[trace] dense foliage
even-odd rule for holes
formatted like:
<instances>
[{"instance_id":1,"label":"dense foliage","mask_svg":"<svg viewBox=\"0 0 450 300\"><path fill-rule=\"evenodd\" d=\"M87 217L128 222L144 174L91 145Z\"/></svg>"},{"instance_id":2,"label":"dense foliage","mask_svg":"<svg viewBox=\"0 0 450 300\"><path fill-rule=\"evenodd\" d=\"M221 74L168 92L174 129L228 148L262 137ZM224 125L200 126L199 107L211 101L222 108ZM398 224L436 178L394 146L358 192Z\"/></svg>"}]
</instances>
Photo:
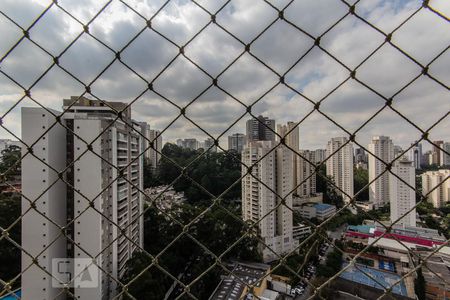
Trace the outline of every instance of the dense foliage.
<instances>
[{"instance_id":1,"label":"dense foliage","mask_svg":"<svg viewBox=\"0 0 450 300\"><path fill-rule=\"evenodd\" d=\"M335 249L332 251L327 255L325 264L320 264L317 269L317 276L329 278L333 276L338 272L341 270L342 262L342 252L338 250Z\"/></svg>"},{"instance_id":2,"label":"dense foliage","mask_svg":"<svg viewBox=\"0 0 450 300\"><path fill-rule=\"evenodd\" d=\"M354 192L355 194L360 191L362 192L355 197L357 201L369 201L369 189L364 187L369 183L368 172L368 170L360 168L354 168Z\"/></svg>"},{"instance_id":3,"label":"dense foliage","mask_svg":"<svg viewBox=\"0 0 450 300\"><path fill-rule=\"evenodd\" d=\"M14 145L12 145L1 151L0 168L0 173L5 174L6 180L13 180L20 176L21 172L21 166L20 162L21 154L21 148Z\"/></svg>"},{"instance_id":4,"label":"dense foliage","mask_svg":"<svg viewBox=\"0 0 450 300\"><path fill-rule=\"evenodd\" d=\"M320 166L318 171L316 175L316 186L317 192L323 194L323 201L324 203L336 205L338 207L343 207L343 200L340 192L336 189L336 185L331 182L335 182L332 177L326 175L326 168L325 164Z\"/></svg>"},{"instance_id":5,"label":"dense foliage","mask_svg":"<svg viewBox=\"0 0 450 300\"><path fill-rule=\"evenodd\" d=\"M21 263L21 250L17 247L9 240L3 237L0 241L0 279L7 281L11 280L20 273ZM16 195L8 195L0 194L0 227L3 229L7 229L20 217L21 209L21 203L20 196ZM8 230L8 238L20 245L21 241L21 223L20 221ZM13 286L18 286L18 281Z\"/></svg>"},{"instance_id":6,"label":"dense foliage","mask_svg":"<svg viewBox=\"0 0 450 300\"><path fill-rule=\"evenodd\" d=\"M21 250L13 244L13 241L20 245L21 241L21 222L13 223L21 216L21 199L19 195L14 193L4 194L0 192L0 229L9 231L0 239L0 278L4 281L10 281L20 273L21 263ZM9 181L17 181L20 177L21 170L20 163L21 151L19 147L13 145L1 151L0 168L0 173L5 174L1 182L2 183ZM18 281L13 282L13 287L19 286L20 276Z\"/></svg>"},{"instance_id":7,"label":"dense foliage","mask_svg":"<svg viewBox=\"0 0 450 300\"><path fill-rule=\"evenodd\" d=\"M163 156L160 161L157 174L152 176L150 180L145 180L148 186L154 186L162 184L170 184L174 182L173 186L176 191L183 191L189 202L193 203L196 202L208 201L212 198L210 194L218 197L230 187L232 188L223 195L223 199L231 199L240 198L241 192L241 185L240 181L241 173L240 155L234 151L216 152L208 151L204 154L203 149L195 150L185 149L173 144L167 143L162 150ZM183 172L183 167L187 167ZM199 186L200 184L206 191Z\"/></svg>"},{"instance_id":8,"label":"dense foliage","mask_svg":"<svg viewBox=\"0 0 450 300\"><path fill-rule=\"evenodd\" d=\"M194 222L181 237L176 239L183 231L183 226L179 225L174 219L184 224L188 224L206 208L187 204L183 204L168 211L169 217L154 207L150 207L145 215L144 224L144 250L155 257L162 251L157 263L165 270L186 284L199 276L215 263L215 258L211 252L216 256L223 254L222 261L231 258L256 261L261 259L257 251L257 241L249 237L245 237L233 247L230 247L240 239L244 232L243 224L223 209L215 207L204 214L199 220ZM165 294L170 288L174 280L158 268L154 266L147 270L144 269L152 263L152 258L145 253L137 253L128 263L128 270L124 277L122 282L128 282L145 270L144 274L130 285L129 293L137 299L163 299ZM216 266L211 269L194 284L190 290L199 299L207 299L219 282L223 268ZM235 214L239 214L233 207L228 207ZM170 244L166 250L163 249ZM201 247L200 242L205 248Z\"/></svg>"}]
</instances>

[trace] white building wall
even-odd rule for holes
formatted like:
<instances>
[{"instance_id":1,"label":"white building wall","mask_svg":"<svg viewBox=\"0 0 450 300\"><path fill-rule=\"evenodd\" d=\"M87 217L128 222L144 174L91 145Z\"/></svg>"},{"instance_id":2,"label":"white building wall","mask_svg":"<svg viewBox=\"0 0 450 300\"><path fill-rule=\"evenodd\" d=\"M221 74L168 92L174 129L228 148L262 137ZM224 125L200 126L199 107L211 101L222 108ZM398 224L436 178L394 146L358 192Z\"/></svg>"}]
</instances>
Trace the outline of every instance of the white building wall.
<instances>
[{"instance_id":1,"label":"white building wall","mask_svg":"<svg viewBox=\"0 0 450 300\"><path fill-rule=\"evenodd\" d=\"M143 158L137 156L141 153L142 141L138 134L118 120L110 127L110 113L105 112L105 117L100 113L73 112L66 113L63 122L73 124L73 153L75 160L73 167L73 180L74 192L73 203L69 200L65 182L56 182L37 202L36 207L51 219L65 227L68 217L67 205L73 205L73 217L76 218L71 229L76 245L71 255L72 243L60 237L55 243L51 242L61 231L38 214L31 211L23 217L22 245L31 249L31 253L38 253L48 245L52 246L38 259L50 273L51 258L95 258L102 271L99 272L99 284L97 288L74 288L75 297L82 300L95 299L111 299L116 294L116 283L111 277L118 278L123 274L125 263L136 249L143 246L143 218L141 214L143 210L142 195L138 190L143 190L142 172ZM67 163L68 131L57 123L33 148L35 153L57 170L63 170ZM27 155L23 162L22 188L25 196L28 192L31 198L35 198L58 178L57 174L31 155ZM53 299L61 290L51 288L51 278L41 270L33 267L23 273L22 284L24 299ZM22 123L23 139L31 145L48 128L55 122L55 118L43 109L31 108L24 108L22 112ZM124 178L116 180L118 173L115 167L124 167ZM25 269L31 260L23 254L22 265ZM30 206L23 198L22 208L25 212ZM117 225L126 230L127 239L120 231ZM87 151L86 143L92 143L92 151ZM89 207L89 200L94 200L94 208ZM118 188L118 181L122 181L122 192ZM123 252L119 253L119 244ZM120 194L122 201L118 203Z\"/></svg>"},{"instance_id":2,"label":"white building wall","mask_svg":"<svg viewBox=\"0 0 450 300\"><path fill-rule=\"evenodd\" d=\"M353 147L351 143L347 143L348 138L344 137L337 137L330 140L327 145L327 157L329 157L326 163L326 174L333 177L335 184L343 191L342 196L344 202L348 203L354 195L353 170ZM345 144L345 146L341 146Z\"/></svg>"},{"instance_id":3,"label":"white building wall","mask_svg":"<svg viewBox=\"0 0 450 300\"><path fill-rule=\"evenodd\" d=\"M416 211L414 208L410 213L409 211L416 205L415 196L415 191L392 174L389 174L390 202L390 213L391 223L403 217L397 224L416 227ZM395 174L415 189L415 168L413 162L408 160L400 160L395 162L391 172Z\"/></svg>"},{"instance_id":4,"label":"white building wall","mask_svg":"<svg viewBox=\"0 0 450 300\"><path fill-rule=\"evenodd\" d=\"M98 211L103 211L103 194L100 194L102 190L102 160L90 151L83 154L87 147L85 143L75 136L74 139L74 158L80 157L74 162L74 187L84 195L75 192L74 199L74 216L76 219L74 229L74 240L76 244L74 254L74 258L96 258L97 263L101 266L103 261L102 228L102 216L90 206L89 201L94 201L95 207ZM86 142L90 143L98 137L101 131L101 120L92 120L82 119L80 120L74 120L74 132ZM75 288L75 296L81 299L103 299L102 281L107 280L103 272L99 272L99 283L98 288ZM101 148L100 139L98 139L92 145L93 152L101 155Z\"/></svg>"},{"instance_id":5,"label":"white building wall","mask_svg":"<svg viewBox=\"0 0 450 300\"><path fill-rule=\"evenodd\" d=\"M446 169L445 170L433 171L429 171L422 174L422 193L427 196L427 200L432 203L434 207L438 208L444 206L446 202L450 201L450 170Z\"/></svg>"},{"instance_id":6,"label":"white building wall","mask_svg":"<svg viewBox=\"0 0 450 300\"><path fill-rule=\"evenodd\" d=\"M299 153L305 158L297 157L297 166L296 170L297 174L297 185L296 194L301 198L310 198L316 194L316 184L315 161L315 154L313 151L305 150L300 150Z\"/></svg>"},{"instance_id":7,"label":"white building wall","mask_svg":"<svg viewBox=\"0 0 450 300\"><path fill-rule=\"evenodd\" d=\"M66 130L60 125L56 124L32 147L35 157L29 154L23 157L22 162L22 215L22 246L25 251L38 259L39 266L51 274L52 258L66 258L66 240L64 236L58 237L61 232L58 227L37 212L37 210L60 226L66 226L66 186L63 181L58 179L57 173L36 158L41 159L58 171L64 170L66 162L65 153ZM35 265L32 265L32 260L26 253L22 251L22 275L21 279L22 291L22 299L26 300L49 299L65 299L65 296L57 296L62 290L52 287L52 277ZM22 108L22 140L28 145L32 145L55 122L55 117L41 108ZM30 208L30 203L27 199L32 201L36 200L36 210ZM48 188L49 184L53 184L41 197L40 195ZM28 150L22 147L22 156Z\"/></svg>"},{"instance_id":8,"label":"white building wall","mask_svg":"<svg viewBox=\"0 0 450 300\"><path fill-rule=\"evenodd\" d=\"M382 161L388 163L392 161L394 157L394 147L391 138L384 136L374 136L371 143L368 145L369 155L368 161L369 163L369 182L373 182L369 186L369 198L370 202L374 203L375 208L379 208L385 204L389 203L389 171L378 177L380 174L385 171L385 165Z\"/></svg>"},{"instance_id":9,"label":"white building wall","mask_svg":"<svg viewBox=\"0 0 450 300\"><path fill-rule=\"evenodd\" d=\"M249 166L256 162L263 157L265 157L253 167L252 173L258 180L249 175L244 176L242 183L242 212L244 221L251 220L255 222L261 219L258 226L260 236L268 247L261 246L264 261L271 261L277 259L277 255L283 254L292 250L295 246L292 236L292 210L292 197L290 193L292 189L293 159L293 153L285 147L279 147L275 150L271 151L273 146L273 141L258 141L250 142L244 149L242 155L242 161L245 165ZM275 207L281 200L275 195L287 196L285 201L286 206ZM243 165L242 170L243 174L247 172L247 168Z\"/></svg>"},{"instance_id":10,"label":"white building wall","mask_svg":"<svg viewBox=\"0 0 450 300\"><path fill-rule=\"evenodd\" d=\"M450 155L446 153L450 153L450 142L446 142L442 144L442 148L444 151L441 150L440 153L440 158L441 166L450 166Z\"/></svg>"}]
</instances>

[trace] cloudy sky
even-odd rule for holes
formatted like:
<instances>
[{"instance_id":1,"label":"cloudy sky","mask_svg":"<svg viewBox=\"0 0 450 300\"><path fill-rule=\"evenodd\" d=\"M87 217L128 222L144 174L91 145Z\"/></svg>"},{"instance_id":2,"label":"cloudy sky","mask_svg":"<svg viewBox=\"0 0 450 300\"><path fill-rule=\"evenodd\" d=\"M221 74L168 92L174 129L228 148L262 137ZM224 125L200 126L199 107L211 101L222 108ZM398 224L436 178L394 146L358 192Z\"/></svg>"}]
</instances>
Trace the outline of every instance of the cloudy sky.
<instances>
[{"instance_id":1,"label":"cloudy sky","mask_svg":"<svg viewBox=\"0 0 450 300\"><path fill-rule=\"evenodd\" d=\"M91 86L91 94L104 100L130 102L141 95L132 105L133 118L148 122L153 129L165 130L164 141L173 141L178 138L195 137L202 140L207 136L188 120L181 118L166 129L179 113L179 109L168 101L183 107L198 97L186 110L187 116L215 137L245 131L245 116L228 130L228 127L246 112L245 105L257 101L252 110L255 115L262 114L276 119L277 123L302 120L314 109L313 104L280 82L277 74L285 74L285 83L314 102L322 100L320 110L349 131L354 131L384 105L384 100L376 92L388 98L394 96L393 106L424 131L450 110L450 97L447 87L450 83L450 50L444 53L429 66L429 73L444 85L439 84L424 75L397 94L410 81L421 73L421 68L392 46L386 43L361 66L362 61L386 40L383 35L351 14L347 16L331 29L332 25L348 13L348 7L338 0L296 0L286 9L284 15L287 21L277 20L278 12L262 0L231 0L216 16L217 25L211 24L197 36L198 31L211 21L211 16L189 0L174 0L164 7L150 23L155 32L148 28L137 35L146 25L145 19L150 19L164 3L160 0L124 0L129 6L114 0L91 22L106 1L94 0L58 0L59 5L85 25L89 22L89 33L117 52L134 39L121 53L121 62L116 60ZM30 38L54 56L60 56L60 67L54 65L47 74L35 83L44 71L53 65L52 57L28 40L23 40L0 64L0 116L9 111L3 119L3 125L20 137L20 107L37 105L27 97L9 112L25 92L11 78L27 89L31 86L32 98L45 106L61 110L62 99L84 93L83 83L90 84L105 67L116 58L112 51L87 34L82 34L74 44L69 45L83 30L83 26L58 7L52 6L30 31ZM427 65L450 44L450 24L427 9L422 9L392 35L392 42L423 65ZM12 21L27 29L51 2L43 0L0 0L0 58L24 35ZM356 7L356 13L385 33L390 33L421 6L421 1L391 0L361 0ZM366 146L372 135L390 135L396 144L406 146L420 137L420 132L388 107L357 133L357 140ZM315 110L300 125L300 148L323 148L329 138L344 135L343 131ZM335 88L349 77L349 71L316 46L305 55L314 44L312 37L321 36L321 46L352 70L357 67L356 78L373 89L375 93L353 79L348 80L332 93ZM430 132L431 140L450 140L450 117L448 116ZM450 0L433 0L429 3L444 15L450 16ZM225 1L203 0L198 2L213 14L224 5ZM273 7L282 8L290 1L271 0ZM218 79L218 84L226 93L211 84L212 80L205 72ZM148 85L139 76L152 83L156 92L145 91ZM5 130L0 127L0 138L12 138ZM244 44L251 43L250 51L254 56L244 52ZM185 46L185 57L180 55L178 46ZM260 36L261 31L272 23L271 27ZM304 33L292 26L288 22L300 27ZM255 57L266 63L267 67L260 63ZM302 55L302 60L292 67ZM189 59L202 68L196 67Z\"/></svg>"}]
</instances>

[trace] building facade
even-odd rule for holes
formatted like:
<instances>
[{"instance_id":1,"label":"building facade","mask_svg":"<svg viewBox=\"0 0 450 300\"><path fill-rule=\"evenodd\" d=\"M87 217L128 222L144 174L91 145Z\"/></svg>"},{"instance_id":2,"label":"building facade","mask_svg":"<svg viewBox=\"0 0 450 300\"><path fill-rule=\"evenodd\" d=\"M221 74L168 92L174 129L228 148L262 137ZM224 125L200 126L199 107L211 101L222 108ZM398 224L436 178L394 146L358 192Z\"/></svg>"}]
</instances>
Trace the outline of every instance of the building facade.
<instances>
[{"instance_id":1,"label":"building facade","mask_svg":"<svg viewBox=\"0 0 450 300\"><path fill-rule=\"evenodd\" d=\"M423 164L422 159L423 161L422 144L420 143L414 143L413 142L412 147L409 151L409 158L414 164L415 169L421 169L421 168Z\"/></svg>"},{"instance_id":2,"label":"building facade","mask_svg":"<svg viewBox=\"0 0 450 300\"><path fill-rule=\"evenodd\" d=\"M229 136L228 137L228 150L233 150L239 153L241 153L246 142L246 137L244 134L238 133L236 133Z\"/></svg>"},{"instance_id":3,"label":"building facade","mask_svg":"<svg viewBox=\"0 0 450 300\"><path fill-rule=\"evenodd\" d=\"M446 142L442 144L442 149L440 152L440 166L450 166L450 142Z\"/></svg>"},{"instance_id":4,"label":"building facade","mask_svg":"<svg viewBox=\"0 0 450 300\"><path fill-rule=\"evenodd\" d=\"M318 149L314 150L314 159L316 163L317 164L323 162L326 158L326 149Z\"/></svg>"},{"instance_id":5,"label":"building facade","mask_svg":"<svg viewBox=\"0 0 450 300\"><path fill-rule=\"evenodd\" d=\"M281 124L277 124L277 132L280 137L284 139L285 145L292 150L287 149L292 152L293 156L293 172L292 181L294 190L300 183L298 176L298 169L297 171L299 161L303 159L297 154L299 151L299 129L295 122L286 122L288 123L283 125ZM276 139L280 142L279 138Z\"/></svg>"},{"instance_id":6,"label":"building facade","mask_svg":"<svg viewBox=\"0 0 450 300\"><path fill-rule=\"evenodd\" d=\"M422 193L427 196L427 200L432 203L435 208L439 208L445 205L446 202L450 201L450 169L442 169L444 170L433 171L429 171L422 174Z\"/></svg>"},{"instance_id":7,"label":"building facade","mask_svg":"<svg viewBox=\"0 0 450 300\"><path fill-rule=\"evenodd\" d=\"M416 205L415 184L415 168L413 162L404 157L394 162L392 169L393 174L389 174L390 214L391 222L394 222L400 219L396 224L416 227L416 209L411 209ZM404 182L399 179L400 177Z\"/></svg>"},{"instance_id":8,"label":"building facade","mask_svg":"<svg viewBox=\"0 0 450 300\"><path fill-rule=\"evenodd\" d=\"M353 148L352 144L348 142L348 138L344 137L337 137L330 140L327 145L327 157L329 157L326 163L326 172L327 176L331 176L337 186L342 192L338 191L342 196L345 203L348 203L354 195L353 170Z\"/></svg>"},{"instance_id":9,"label":"building facade","mask_svg":"<svg viewBox=\"0 0 450 300\"><path fill-rule=\"evenodd\" d=\"M61 122L66 128L58 124L42 137L33 148L49 166L30 156L21 162L26 171L21 174L25 197L32 199L36 192L50 188L36 208L58 224L65 227L65 238L60 238L45 252L43 264L51 271L51 260L64 258L89 259L94 258L99 269L97 287L87 288L72 287L72 291L77 299L109 299L115 296L117 288L116 283L111 277L119 278L124 274L127 261L138 248L143 246L143 203L140 191L143 187L142 169L143 165L143 157L139 157L142 147L139 125L133 124L130 110L124 110L122 117L116 120L116 112L101 102L83 98L73 97L64 101L64 109L68 109ZM31 214L27 213L22 220L22 246L33 253L41 250L60 233L60 229L37 213ZM25 269L30 263L30 259L26 254L22 254L22 299L53 299L63 289L51 286L52 280L39 269L30 272ZM24 141L30 144L41 135L56 118L41 108L22 108L22 132ZM126 103L108 102L110 106L120 111L126 107ZM21 207L24 213L31 205L24 196ZM64 183L56 173L65 169ZM52 183L59 178L56 184Z\"/></svg>"},{"instance_id":10,"label":"building facade","mask_svg":"<svg viewBox=\"0 0 450 300\"><path fill-rule=\"evenodd\" d=\"M163 145L163 139L161 134L160 131L156 130L150 130L149 133L149 139L151 148L149 150L149 158L150 158L149 162L151 167L154 172L157 170L159 162L161 158L161 154Z\"/></svg>"},{"instance_id":11,"label":"building facade","mask_svg":"<svg viewBox=\"0 0 450 300\"><path fill-rule=\"evenodd\" d=\"M299 153L304 157L298 157L296 164L296 168L297 176L296 175L297 182L297 186L296 193L299 198L309 198L317 195L316 184L315 161L315 155L314 151L304 150L300 150Z\"/></svg>"},{"instance_id":12,"label":"building facade","mask_svg":"<svg viewBox=\"0 0 450 300\"><path fill-rule=\"evenodd\" d=\"M388 203L389 203L389 172L385 171L387 166L383 163L390 163L394 158L394 148L392 140L386 136L374 136L371 142L368 146L369 153L369 182L371 183L369 186L369 200L373 203L375 208L378 208Z\"/></svg>"},{"instance_id":13,"label":"building facade","mask_svg":"<svg viewBox=\"0 0 450 300\"><path fill-rule=\"evenodd\" d=\"M256 118L251 119L246 122L246 134L247 142L256 141L268 140L269 141L275 141L275 120L261 115Z\"/></svg>"},{"instance_id":14,"label":"building facade","mask_svg":"<svg viewBox=\"0 0 450 300\"><path fill-rule=\"evenodd\" d=\"M281 146L274 149L274 142L270 141L254 141L247 144L242 153L242 161L245 165L249 166L253 165L252 172L253 176L248 174L243 176L242 183L242 214L244 221L258 222L258 234L264 241L267 246L262 245L260 249L265 262L276 260L278 257L272 251L280 255L292 251L296 245L292 235L293 216L292 215L292 193L293 185L292 181L293 171L293 155L291 151L285 147ZM243 175L247 173L247 168L243 166L242 171ZM281 197L285 198L285 205L279 205L282 199Z\"/></svg>"},{"instance_id":15,"label":"building facade","mask_svg":"<svg viewBox=\"0 0 450 300\"><path fill-rule=\"evenodd\" d=\"M432 149L432 153L431 162L430 164L439 166L441 165L442 151L441 149L443 149L444 141L440 140L436 141L433 141L434 144Z\"/></svg>"}]
</instances>

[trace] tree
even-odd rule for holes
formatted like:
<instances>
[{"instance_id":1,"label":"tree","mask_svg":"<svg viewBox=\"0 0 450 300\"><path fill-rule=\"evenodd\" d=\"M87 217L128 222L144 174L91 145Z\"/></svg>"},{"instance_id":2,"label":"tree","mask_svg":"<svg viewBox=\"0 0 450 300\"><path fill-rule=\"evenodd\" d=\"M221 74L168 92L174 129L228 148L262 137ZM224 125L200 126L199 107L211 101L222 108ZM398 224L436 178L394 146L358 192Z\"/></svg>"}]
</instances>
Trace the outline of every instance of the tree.
<instances>
[{"instance_id":1,"label":"tree","mask_svg":"<svg viewBox=\"0 0 450 300\"><path fill-rule=\"evenodd\" d=\"M233 215L238 215L238 209L230 205L226 206L228 212L221 208L215 206L205 213L193 223L190 222L201 214L206 207L198 204L194 205L184 203L180 205L174 205L170 210L163 213L154 206L149 207L144 217L144 250L154 257L163 252L158 258L158 265L174 276L182 275L188 269L193 278L201 275L214 264L214 258L209 251L225 260L233 258L244 260L258 261L262 260L258 252L258 241L253 237L247 236L241 239L245 232L245 225ZM137 299L160 299L165 298L161 291L167 291L174 282L156 268L152 267L144 273L142 277L130 285L129 292ZM221 267L216 267L211 270L191 287L191 292L200 299L207 299L220 281ZM136 275L141 273L147 265L151 264L151 258L145 253L137 253L129 263L129 268L123 278L123 282L130 282ZM180 235L184 228L180 224L191 224L184 235ZM198 245L199 241L208 251ZM154 290L151 295L149 290ZM166 250L167 245L171 245Z\"/></svg>"},{"instance_id":2,"label":"tree","mask_svg":"<svg viewBox=\"0 0 450 300\"><path fill-rule=\"evenodd\" d=\"M419 300L425 300L426 298L426 291L425 280L422 272L422 268L420 267L417 271L417 277L415 280L415 285L414 283L415 291L416 295Z\"/></svg>"},{"instance_id":3,"label":"tree","mask_svg":"<svg viewBox=\"0 0 450 300\"><path fill-rule=\"evenodd\" d=\"M317 173L317 191L323 193L323 202L326 203L335 205L338 207L343 207L343 200L341 194L337 192L336 186L334 183L334 179L330 176L326 175L326 165L321 165Z\"/></svg>"},{"instance_id":4,"label":"tree","mask_svg":"<svg viewBox=\"0 0 450 300\"><path fill-rule=\"evenodd\" d=\"M3 150L1 152L0 173L6 173L6 179L9 180L16 179L21 173L21 166L20 162L21 156L21 148L15 145L11 145Z\"/></svg>"},{"instance_id":5,"label":"tree","mask_svg":"<svg viewBox=\"0 0 450 300\"><path fill-rule=\"evenodd\" d=\"M173 144L167 143L161 151L164 155L160 161L159 172L155 181L159 184L170 184L177 179L173 185L176 191L183 191L189 202L192 203L206 202L211 200L211 194L216 197L227 191L221 198L232 199L240 197L241 189L241 184L239 179L241 175L240 156L235 151L215 152L209 151L205 153L200 150L196 150L184 149Z\"/></svg>"},{"instance_id":6,"label":"tree","mask_svg":"<svg viewBox=\"0 0 450 300\"><path fill-rule=\"evenodd\" d=\"M356 200L359 201L368 201L369 199L369 195L368 188L363 188L369 183L368 174L368 170L367 170L360 168L354 168L354 190L355 194L361 190L362 190L361 193L356 196Z\"/></svg>"},{"instance_id":7,"label":"tree","mask_svg":"<svg viewBox=\"0 0 450 300\"><path fill-rule=\"evenodd\" d=\"M21 250L4 237L0 242L0 279L7 281L11 280L20 273L21 263ZM3 230L8 228L21 216L21 202L20 197L16 194L9 196L7 196L0 194L0 226ZM19 244L21 240L21 223L20 221L12 227L8 232L8 237L12 240Z\"/></svg>"}]
</instances>

